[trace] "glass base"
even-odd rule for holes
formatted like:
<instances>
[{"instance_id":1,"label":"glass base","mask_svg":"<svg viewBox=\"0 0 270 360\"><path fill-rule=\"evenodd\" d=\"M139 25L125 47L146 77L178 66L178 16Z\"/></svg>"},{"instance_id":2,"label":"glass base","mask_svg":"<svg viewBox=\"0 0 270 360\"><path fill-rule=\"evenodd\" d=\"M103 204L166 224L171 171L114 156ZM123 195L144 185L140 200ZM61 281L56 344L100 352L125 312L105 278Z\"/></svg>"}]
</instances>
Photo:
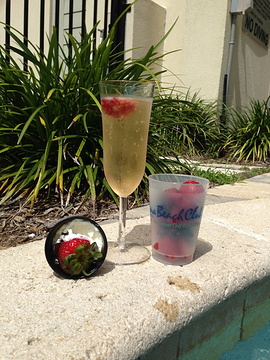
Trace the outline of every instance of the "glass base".
<instances>
[{"instance_id":1,"label":"glass base","mask_svg":"<svg viewBox=\"0 0 270 360\"><path fill-rule=\"evenodd\" d=\"M158 252L153 249L152 254L152 256L154 259L167 265L179 265L181 266L186 265L192 262L193 260L193 253L192 255L180 256L168 255L162 254Z\"/></svg>"},{"instance_id":2,"label":"glass base","mask_svg":"<svg viewBox=\"0 0 270 360\"><path fill-rule=\"evenodd\" d=\"M143 262L149 259L151 255L151 252L145 247L141 245L133 243L126 243L126 247L125 250L121 250L118 246L117 242L108 242L108 250L106 258L106 261L108 261L114 264L119 265L127 265L138 264Z\"/></svg>"}]
</instances>

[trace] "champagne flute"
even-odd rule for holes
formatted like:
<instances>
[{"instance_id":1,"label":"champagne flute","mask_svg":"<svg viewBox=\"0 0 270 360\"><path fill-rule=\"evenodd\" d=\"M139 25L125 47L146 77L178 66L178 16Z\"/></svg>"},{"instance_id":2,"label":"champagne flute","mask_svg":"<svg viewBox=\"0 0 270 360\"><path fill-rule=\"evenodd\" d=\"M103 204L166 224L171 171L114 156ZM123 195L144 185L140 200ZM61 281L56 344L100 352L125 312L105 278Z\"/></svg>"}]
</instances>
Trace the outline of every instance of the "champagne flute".
<instances>
[{"instance_id":1,"label":"champagne flute","mask_svg":"<svg viewBox=\"0 0 270 360\"><path fill-rule=\"evenodd\" d=\"M155 85L153 81L108 80L99 82L102 112L103 140L103 161L105 176L107 181L115 193L120 197L119 208L119 233L117 242L108 242L109 246L107 260L117 264L136 264L147 260L150 256L150 251L145 247L137 243L126 242L125 235L126 220L127 198L139 185L143 176L145 169L149 125L154 89Z\"/></svg>"}]
</instances>

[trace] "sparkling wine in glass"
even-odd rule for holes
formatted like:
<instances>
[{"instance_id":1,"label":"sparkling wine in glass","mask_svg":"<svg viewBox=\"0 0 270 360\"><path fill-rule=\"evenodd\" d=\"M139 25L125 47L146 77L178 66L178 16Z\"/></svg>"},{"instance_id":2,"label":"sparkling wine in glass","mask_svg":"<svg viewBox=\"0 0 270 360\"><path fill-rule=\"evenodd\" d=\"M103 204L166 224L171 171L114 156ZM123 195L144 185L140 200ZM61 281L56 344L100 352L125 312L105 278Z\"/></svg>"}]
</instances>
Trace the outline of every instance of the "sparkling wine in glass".
<instances>
[{"instance_id":1,"label":"sparkling wine in glass","mask_svg":"<svg viewBox=\"0 0 270 360\"><path fill-rule=\"evenodd\" d=\"M119 234L117 242L109 242L109 247L107 259L116 264L133 264L142 262L146 260L150 257L150 253L148 249L141 245L134 243L126 242L125 233L127 201L127 197L137 188L141 181L145 170L149 124L155 83L151 81L108 80L99 82L102 112L103 140L103 160L105 176L107 181L115 193L120 196L119 213Z\"/></svg>"}]
</instances>

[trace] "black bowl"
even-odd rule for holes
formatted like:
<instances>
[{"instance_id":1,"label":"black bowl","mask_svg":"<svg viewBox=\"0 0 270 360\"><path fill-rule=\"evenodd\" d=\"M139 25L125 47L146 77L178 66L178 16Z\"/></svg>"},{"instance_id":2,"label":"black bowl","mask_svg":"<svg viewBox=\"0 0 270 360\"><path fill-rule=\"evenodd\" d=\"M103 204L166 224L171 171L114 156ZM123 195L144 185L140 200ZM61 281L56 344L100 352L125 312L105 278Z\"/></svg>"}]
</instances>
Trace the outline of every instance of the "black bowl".
<instances>
[{"instance_id":1,"label":"black bowl","mask_svg":"<svg viewBox=\"0 0 270 360\"><path fill-rule=\"evenodd\" d=\"M59 264L56 256L54 252L54 247L57 241L60 237L63 231L68 231L68 229L73 229L77 228L76 232L87 236L87 229L89 225L89 232L93 230L93 229L99 232L103 241L103 245L101 251L103 257L95 260L91 263L86 272L90 274L89 276L93 275L100 267L103 263L105 259L107 252L107 239L105 234L101 227L94 221L88 218L80 216L73 216L64 219L58 222L50 231L46 239L45 246L45 255L48 263L53 270L58 274L65 278L74 279L78 279L86 277L84 274L75 275L73 276L64 271Z\"/></svg>"}]
</instances>

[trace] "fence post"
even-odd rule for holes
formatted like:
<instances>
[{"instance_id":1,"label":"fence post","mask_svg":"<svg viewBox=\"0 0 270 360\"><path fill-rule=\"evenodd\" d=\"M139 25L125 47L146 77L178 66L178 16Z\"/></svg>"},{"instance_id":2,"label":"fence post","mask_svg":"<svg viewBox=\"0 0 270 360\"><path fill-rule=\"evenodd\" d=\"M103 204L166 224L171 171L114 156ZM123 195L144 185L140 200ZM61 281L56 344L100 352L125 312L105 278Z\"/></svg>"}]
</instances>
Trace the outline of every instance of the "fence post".
<instances>
[{"instance_id":1,"label":"fence post","mask_svg":"<svg viewBox=\"0 0 270 360\"><path fill-rule=\"evenodd\" d=\"M114 48L113 53L117 53L125 51L125 39L126 17L126 12L120 19L118 23L117 23L114 41ZM111 18L110 20L109 31L117 19L119 17L129 4L126 4L126 0L112 0L111 5ZM122 54L118 56L117 61L118 62L120 62L124 60L124 54L122 53ZM115 65L110 66L110 71L114 69L117 65L117 63L113 64Z\"/></svg>"},{"instance_id":2,"label":"fence post","mask_svg":"<svg viewBox=\"0 0 270 360\"><path fill-rule=\"evenodd\" d=\"M24 43L28 48L28 34L29 10L29 0L24 0L24 27L23 31L24 35ZM24 65L24 70L27 71L28 67L28 62L25 56L23 61Z\"/></svg>"},{"instance_id":3,"label":"fence post","mask_svg":"<svg viewBox=\"0 0 270 360\"><path fill-rule=\"evenodd\" d=\"M5 30L5 42L6 50L8 55L6 55L6 61L9 62L10 62L9 53L10 55L10 48L9 50L10 44L10 37L9 33ZM11 0L7 0L6 3L6 16L5 21L7 25L10 25L11 12L10 7L11 9Z\"/></svg>"}]
</instances>

